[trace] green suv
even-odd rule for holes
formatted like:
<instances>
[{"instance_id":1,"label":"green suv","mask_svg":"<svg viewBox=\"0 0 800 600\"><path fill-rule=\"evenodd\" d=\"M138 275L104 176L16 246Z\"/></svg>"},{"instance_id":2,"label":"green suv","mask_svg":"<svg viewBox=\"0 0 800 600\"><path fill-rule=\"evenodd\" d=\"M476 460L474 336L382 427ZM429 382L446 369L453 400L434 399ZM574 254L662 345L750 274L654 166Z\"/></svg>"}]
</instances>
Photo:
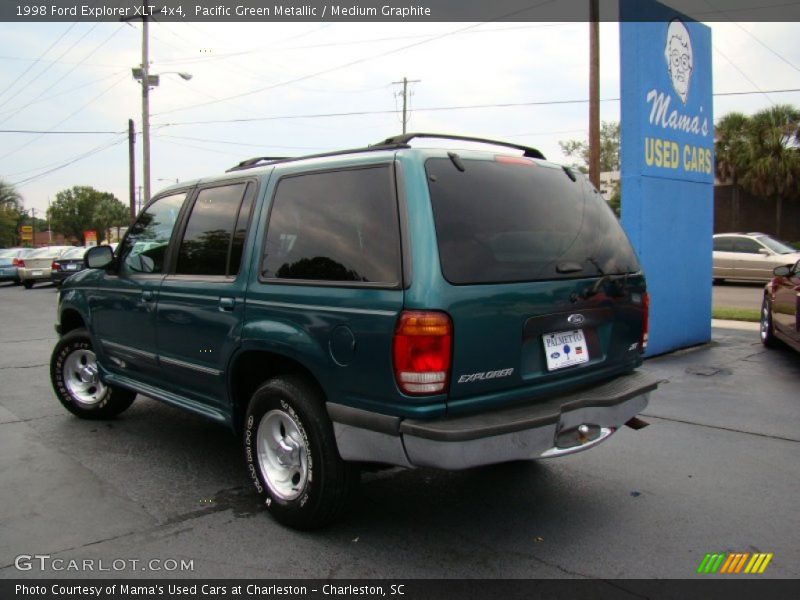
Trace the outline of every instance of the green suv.
<instances>
[{"instance_id":1,"label":"green suv","mask_svg":"<svg viewBox=\"0 0 800 600\"><path fill-rule=\"evenodd\" d=\"M160 193L143 209L114 254L108 247L92 248L85 258L88 268L65 281L59 293L57 343L51 360L51 378L58 398L68 410L82 418L111 418L125 410L139 393L223 423L242 437L246 471L274 518L297 529L323 526L342 513L363 463L450 469L570 454L597 445L644 409L657 381L636 371L647 341L648 299L644 277L630 244L609 207L583 175L546 161L536 149L491 140L411 133L364 148L291 159L258 158L242 162L223 175L174 186ZM431 137L488 146L479 151L410 147L412 139Z\"/></svg>"}]
</instances>

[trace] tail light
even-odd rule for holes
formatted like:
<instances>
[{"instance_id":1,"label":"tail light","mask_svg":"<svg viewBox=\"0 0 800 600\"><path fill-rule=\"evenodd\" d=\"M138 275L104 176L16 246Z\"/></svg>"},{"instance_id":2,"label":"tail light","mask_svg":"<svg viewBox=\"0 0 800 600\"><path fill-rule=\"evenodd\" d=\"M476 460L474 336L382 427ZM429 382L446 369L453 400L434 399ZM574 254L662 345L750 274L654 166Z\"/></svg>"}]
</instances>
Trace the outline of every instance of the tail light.
<instances>
[{"instance_id":1,"label":"tail light","mask_svg":"<svg viewBox=\"0 0 800 600\"><path fill-rule=\"evenodd\" d=\"M14 258L12 264L15 267L25 268L25 263L23 259L18 258Z\"/></svg>"},{"instance_id":2,"label":"tail light","mask_svg":"<svg viewBox=\"0 0 800 600\"><path fill-rule=\"evenodd\" d=\"M452 332L452 321L446 313L425 311L405 311L400 314L393 341L393 358L396 381L400 389L406 394L415 395L439 394L445 391L449 377L451 358Z\"/></svg>"},{"instance_id":3,"label":"tail light","mask_svg":"<svg viewBox=\"0 0 800 600\"><path fill-rule=\"evenodd\" d=\"M650 302L648 293L644 291L642 298L643 317L642 326L642 330L640 342L640 349L642 353L646 350L648 342L649 326L649 306Z\"/></svg>"},{"instance_id":4,"label":"tail light","mask_svg":"<svg viewBox=\"0 0 800 600\"><path fill-rule=\"evenodd\" d=\"M59 269L59 265L57 264L59 263L53 262L51 264L51 270L54 271L58 271Z\"/></svg>"}]
</instances>

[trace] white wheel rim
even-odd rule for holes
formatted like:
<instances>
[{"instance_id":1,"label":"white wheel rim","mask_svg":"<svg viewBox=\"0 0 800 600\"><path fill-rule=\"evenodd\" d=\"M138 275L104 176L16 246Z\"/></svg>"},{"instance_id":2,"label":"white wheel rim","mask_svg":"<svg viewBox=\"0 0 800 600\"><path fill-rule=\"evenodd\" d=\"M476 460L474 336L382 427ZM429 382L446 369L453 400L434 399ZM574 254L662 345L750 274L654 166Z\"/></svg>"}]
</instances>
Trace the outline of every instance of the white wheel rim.
<instances>
[{"instance_id":1,"label":"white wheel rim","mask_svg":"<svg viewBox=\"0 0 800 600\"><path fill-rule=\"evenodd\" d=\"M762 342L766 340L768 336L769 332L769 308L766 302L762 304L762 310L760 328L760 334Z\"/></svg>"},{"instance_id":2,"label":"white wheel rim","mask_svg":"<svg viewBox=\"0 0 800 600\"><path fill-rule=\"evenodd\" d=\"M65 385L70 395L79 403L89 406L93 406L104 400L108 392L108 387L99 379L96 357L92 351L87 349L74 350L68 355L63 364L62 374Z\"/></svg>"},{"instance_id":3,"label":"white wheel rim","mask_svg":"<svg viewBox=\"0 0 800 600\"><path fill-rule=\"evenodd\" d=\"M281 410L272 410L265 414L260 421L256 436L257 456L262 475L271 492L280 499L290 501L299 497L305 488L308 477L308 450L304 437L296 420L289 414Z\"/></svg>"}]
</instances>

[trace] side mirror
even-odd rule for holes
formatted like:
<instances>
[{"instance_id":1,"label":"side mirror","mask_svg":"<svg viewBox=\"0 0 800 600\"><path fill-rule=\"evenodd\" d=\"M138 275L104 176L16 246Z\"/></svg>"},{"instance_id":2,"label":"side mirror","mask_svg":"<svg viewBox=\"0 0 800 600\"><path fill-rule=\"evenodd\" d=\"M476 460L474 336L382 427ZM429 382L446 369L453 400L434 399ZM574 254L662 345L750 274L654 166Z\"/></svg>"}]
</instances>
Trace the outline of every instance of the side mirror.
<instances>
[{"instance_id":1,"label":"side mirror","mask_svg":"<svg viewBox=\"0 0 800 600\"><path fill-rule=\"evenodd\" d=\"M759 254L767 256L771 256L772 253L767 249L765 248L760 248L758 251Z\"/></svg>"},{"instance_id":2,"label":"side mirror","mask_svg":"<svg viewBox=\"0 0 800 600\"><path fill-rule=\"evenodd\" d=\"M113 250L108 246L97 246L90 249L86 254L84 258L84 261L86 268L105 268L113 262Z\"/></svg>"},{"instance_id":3,"label":"side mirror","mask_svg":"<svg viewBox=\"0 0 800 600\"><path fill-rule=\"evenodd\" d=\"M773 270L773 274L778 277L788 277L792 272L792 265L783 265L777 267Z\"/></svg>"}]
</instances>

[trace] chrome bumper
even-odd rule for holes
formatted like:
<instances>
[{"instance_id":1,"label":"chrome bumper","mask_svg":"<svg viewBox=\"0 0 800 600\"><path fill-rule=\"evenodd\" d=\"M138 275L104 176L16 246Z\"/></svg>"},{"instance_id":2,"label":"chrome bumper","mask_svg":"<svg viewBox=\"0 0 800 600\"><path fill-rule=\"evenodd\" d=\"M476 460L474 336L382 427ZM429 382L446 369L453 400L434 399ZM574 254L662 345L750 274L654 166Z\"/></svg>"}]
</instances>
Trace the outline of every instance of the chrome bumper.
<instances>
[{"instance_id":1,"label":"chrome bumper","mask_svg":"<svg viewBox=\"0 0 800 600\"><path fill-rule=\"evenodd\" d=\"M410 467L415 466L454 470L518 460L528 460L561 456L588 449L602 442L647 406L650 392L657 387L659 381L645 374L634 372L598 386L576 392L492 412L427 421L402 419L329 403L328 411L333 423L340 456L347 461L374 462Z\"/></svg>"}]
</instances>

